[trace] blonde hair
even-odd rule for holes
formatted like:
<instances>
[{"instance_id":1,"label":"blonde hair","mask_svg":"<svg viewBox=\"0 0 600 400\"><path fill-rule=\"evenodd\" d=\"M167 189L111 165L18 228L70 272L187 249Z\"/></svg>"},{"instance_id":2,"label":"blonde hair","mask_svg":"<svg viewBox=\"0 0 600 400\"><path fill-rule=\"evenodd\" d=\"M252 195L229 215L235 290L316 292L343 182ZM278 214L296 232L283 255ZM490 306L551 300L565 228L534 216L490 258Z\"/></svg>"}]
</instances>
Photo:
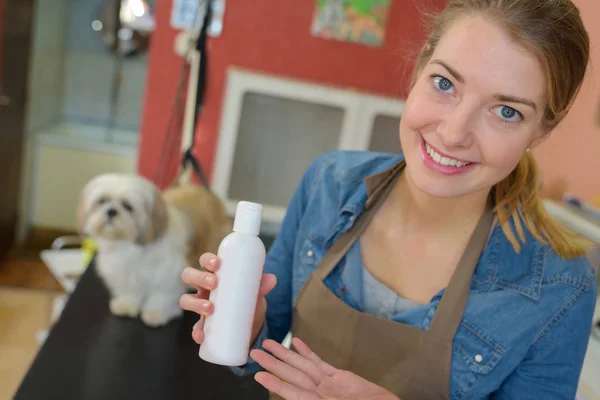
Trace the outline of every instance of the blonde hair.
<instances>
[{"instance_id":1,"label":"blonde hair","mask_svg":"<svg viewBox=\"0 0 600 400\"><path fill-rule=\"evenodd\" d=\"M548 102L542 119L542 130L547 132L554 128L566 115L582 84L589 58L589 38L577 8L570 0L450 0L448 6L440 13L431 16L428 38L417 57L411 83L412 86L431 58L440 40L452 25L465 16L484 15L505 28L515 41L529 49L537 56L546 72ZM525 239L522 223L536 239L551 246L558 255L565 258L579 257L586 253L586 244L574 233L563 227L546 212L539 193L540 175L535 159L530 152L526 152L512 173L493 187L491 194L495 202L495 210L504 233L518 253Z\"/></svg>"}]
</instances>

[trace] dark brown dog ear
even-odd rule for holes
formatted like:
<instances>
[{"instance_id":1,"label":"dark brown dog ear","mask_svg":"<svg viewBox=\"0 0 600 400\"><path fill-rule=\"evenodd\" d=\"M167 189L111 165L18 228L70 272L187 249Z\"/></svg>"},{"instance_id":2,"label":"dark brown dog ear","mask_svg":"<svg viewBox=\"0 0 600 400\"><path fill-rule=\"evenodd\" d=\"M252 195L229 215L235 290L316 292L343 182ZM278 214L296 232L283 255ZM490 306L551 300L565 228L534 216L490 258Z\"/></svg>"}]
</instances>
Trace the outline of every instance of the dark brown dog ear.
<instances>
[{"instance_id":1,"label":"dark brown dog ear","mask_svg":"<svg viewBox=\"0 0 600 400\"><path fill-rule=\"evenodd\" d=\"M155 192L153 200L149 210L149 219L146 231L142 233L140 242L143 244L147 244L152 242L165 233L168 225L168 216L166 204L161 194L157 189Z\"/></svg>"}]
</instances>

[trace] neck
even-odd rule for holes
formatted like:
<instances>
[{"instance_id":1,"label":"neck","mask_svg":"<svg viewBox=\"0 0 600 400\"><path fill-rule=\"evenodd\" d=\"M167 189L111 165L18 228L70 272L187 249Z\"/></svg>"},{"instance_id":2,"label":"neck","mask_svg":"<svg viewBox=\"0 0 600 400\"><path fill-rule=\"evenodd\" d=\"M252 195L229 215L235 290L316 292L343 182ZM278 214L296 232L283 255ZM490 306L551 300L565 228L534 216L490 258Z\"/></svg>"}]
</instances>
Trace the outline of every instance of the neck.
<instances>
[{"instance_id":1,"label":"neck","mask_svg":"<svg viewBox=\"0 0 600 400\"><path fill-rule=\"evenodd\" d=\"M458 232L458 230L468 230L476 224L486 208L489 190L480 191L457 197L445 198L432 196L418 189L411 180L408 173L403 173L398 179L392 191L392 207L396 208L394 214L398 216L402 225L427 231L431 230L438 233L449 232Z\"/></svg>"}]
</instances>

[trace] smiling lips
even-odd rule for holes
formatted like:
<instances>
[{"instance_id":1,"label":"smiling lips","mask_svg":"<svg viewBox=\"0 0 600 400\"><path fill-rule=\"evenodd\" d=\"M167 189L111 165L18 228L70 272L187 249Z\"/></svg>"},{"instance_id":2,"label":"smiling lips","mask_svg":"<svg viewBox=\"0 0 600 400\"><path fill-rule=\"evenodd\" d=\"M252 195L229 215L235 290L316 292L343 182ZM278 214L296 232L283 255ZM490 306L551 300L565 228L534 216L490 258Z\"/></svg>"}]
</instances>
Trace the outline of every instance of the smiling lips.
<instances>
[{"instance_id":1,"label":"smiling lips","mask_svg":"<svg viewBox=\"0 0 600 400\"><path fill-rule=\"evenodd\" d=\"M445 154L441 154L432 147L421 137L421 157L426 165L435 171L447 175L455 175L465 173L469 171L478 164L478 163L452 158Z\"/></svg>"},{"instance_id":2,"label":"smiling lips","mask_svg":"<svg viewBox=\"0 0 600 400\"><path fill-rule=\"evenodd\" d=\"M466 162L444 156L441 155L437 152L426 142L426 150L433 160L438 163L442 165L448 166L463 167L472 163Z\"/></svg>"}]
</instances>

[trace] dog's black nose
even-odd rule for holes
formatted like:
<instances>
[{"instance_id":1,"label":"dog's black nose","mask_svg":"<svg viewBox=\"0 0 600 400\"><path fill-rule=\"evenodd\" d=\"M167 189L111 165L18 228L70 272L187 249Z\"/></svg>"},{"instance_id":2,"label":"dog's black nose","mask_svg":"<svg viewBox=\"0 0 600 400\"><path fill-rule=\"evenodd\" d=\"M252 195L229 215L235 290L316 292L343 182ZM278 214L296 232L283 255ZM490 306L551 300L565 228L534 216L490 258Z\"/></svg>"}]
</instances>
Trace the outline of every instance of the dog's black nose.
<instances>
[{"instance_id":1,"label":"dog's black nose","mask_svg":"<svg viewBox=\"0 0 600 400\"><path fill-rule=\"evenodd\" d=\"M110 219L111 218L115 217L118 213L118 212L115 208L111 208L107 210L107 215Z\"/></svg>"}]
</instances>

